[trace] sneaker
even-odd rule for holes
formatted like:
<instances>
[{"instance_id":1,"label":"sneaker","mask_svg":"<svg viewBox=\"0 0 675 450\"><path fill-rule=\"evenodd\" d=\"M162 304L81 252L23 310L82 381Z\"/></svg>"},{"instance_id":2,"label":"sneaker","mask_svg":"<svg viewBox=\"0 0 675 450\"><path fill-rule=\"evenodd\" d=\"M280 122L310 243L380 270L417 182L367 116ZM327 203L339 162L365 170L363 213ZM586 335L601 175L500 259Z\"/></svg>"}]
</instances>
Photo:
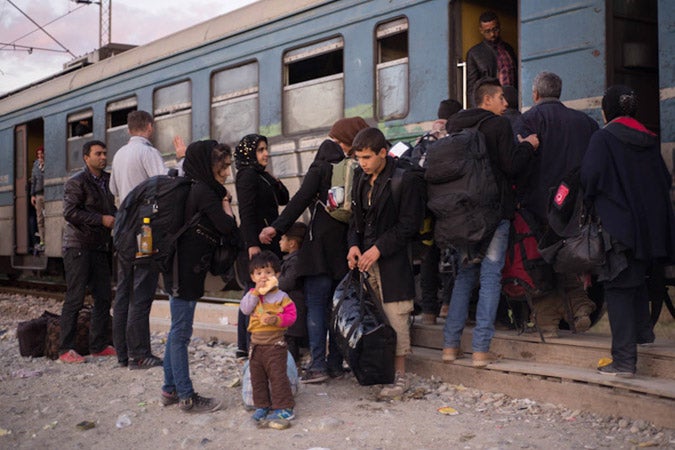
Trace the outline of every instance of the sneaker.
<instances>
[{"instance_id":1,"label":"sneaker","mask_svg":"<svg viewBox=\"0 0 675 450\"><path fill-rule=\"evenodd\" d=\"M265 419L270 421L277 420L291 420L295 418L294 412L292 408L288 408L286 409L278 409L274 410L267 415Z\"/></svg>"},{"instance_id":2,"label":"sneaker","mask_svg":"<svg viewBox=\"0 0 675 450\"><path fill-rule=\"evenodd\" d=\"M577 333L579 333L587 331L591 326L591 320L589 316L587 315L583 315L574 318L574 326Z\"/></svg>"},{"instance_id":3,"label":"sneaker","mask_svg":"<svg viewBox=\"0 0 675 450\"><path fill-rule=\"evenodd\" d=\"M472 355L472 363L473 367L478 368L483 368L492 363L500 359L499 356L491 352L474 352Z\"/></svg>"},{"instance_id":4,"label":"sneaker","mask_svg":"<svg viewBox=\"0 0 675 450\"><path fill-rule=\"evenodd\" d=\"M153 367L162 366L163 364L163 360L153 355L145 358L139 359L130 359L128 363L129 370L133 370L148 369Z\"/></svg>"},{"instance_id":5,"label":"sneaker","mask_svg":"<svg viewBox=\"0 0 675 450\"><path fill-rule=\"evenodd\" d=\"M59 361L65 363L83 363L86 361L84 357L80 355L74 350L70 350L64 353L59 356Z\"/></svg>"},{"instance_id":6,"label":"sneaker","mask_svg":"<svg viewBox=\"0 0 675 450\"><path fill-rule=\"evenodd\" d=\"M168 393L162 390L161 392L161 396L160 400L162 405L164 406L168 406L179 403L179 398L175 390L171 393Z\"/></svg>"},{"instance_id":7,"label":"sneaker","mask_svg":"<svg viewBox=\"0 0 675 450\"><path fill-rule=\"evenodd\" d=\"M409 381L405 375L405 374L396 373L396 376L393 384L387 385L383 387L379 394L379 398L393 398L400 397L410 388Z\"/></svg>"},{"instance_id":8,"label":"sneaker","mask_svg":"<svg viewBox=\"0 0 675 450\"><path fill-rule=\"evenodd\" d=\"M110 345L106 346L101 352L92 353L93 358L94 357L102 357L117 356L117 353L114 347Z\"/></svg>"},{"instance_id":9,"label":"sneaker","mask_svg":"<svg viewBox=\"0 0 675 450\"><path fill-rule=\"evenodd\" d=\"M450 363L463 356L463 353L461 349L457 347L452 348L444 348L442 352L442 361L445 363Z\"/></svg>"},{"instance_id":10,"label":"sneaker","mask_svg":"<svg viewBox=\"0 0 675 450\"><path fill-rule=\"evenodd\" d=\"M435 325L436 323L436 315L431 313L422 313L421 318L421 324L426 325Z\"/></svg>"},{"instance_id":11,"label":"sneaker","mask_svg":"<svg viewBox=\"0 0 675 450\"><path fill-rule=\"evenodd\" d=\"M328 372L323 372L317 371L309 370L301 377L300 382L304 384L311 383L318 383L326 381L329 377Z\"/></svg>"},{"instance_id":12,"label":"sneaker","mask_svg":"<svg viewBox=\"0 0 675 450\"><path fill-rule=\"evenodd\" d=\"M213 398L203 397L194 392L191 397L179 400L179 409L185 412L196 413L205 413L218 411L222 407L222 402Z\"/></svg>"},{"instance_id":13,"label":"sneaker","mask_svg":"<svg viewBox=\"0 0 675 450\"><path fill-rule=\"evenodd\" d=\"M438 317L442 318L446 318L448 316L449 310L449 304L443 304L438 315Z\"/></svg>"},{"instance_id":14,"label":"sneaker","mask_svg":"<svg viewBox=\"0 0 675 450\"><path fill-rule=\"evenodd\" d=\"M118 367L123 368L128 367L129 363L129 360L127 359L121 359L123 360L118 360L117 365Z\"/></svg>"},{"instance_id":15,"label":"sneaker","mask_svg":"<svg viewBox=\"0 0 675 450\"><path fill-rule=\"evenodd\" d=\"M633 371L624 370L616 368L613 363L608 364L597 368L598 372L603 375L620 377L625 378L632 378L636 373Z\"/></svg>"},{"instance_id":16,"label":"sneaker","mask_svg":"<svg viewBox=\"0 0 675 450\"><path fill-rule=\"evenodd\" d=\"M269 408L257 408L251 417L254 421L259 422L267 417L267 416L269 412Z\"/></svg>"}]
</instances>

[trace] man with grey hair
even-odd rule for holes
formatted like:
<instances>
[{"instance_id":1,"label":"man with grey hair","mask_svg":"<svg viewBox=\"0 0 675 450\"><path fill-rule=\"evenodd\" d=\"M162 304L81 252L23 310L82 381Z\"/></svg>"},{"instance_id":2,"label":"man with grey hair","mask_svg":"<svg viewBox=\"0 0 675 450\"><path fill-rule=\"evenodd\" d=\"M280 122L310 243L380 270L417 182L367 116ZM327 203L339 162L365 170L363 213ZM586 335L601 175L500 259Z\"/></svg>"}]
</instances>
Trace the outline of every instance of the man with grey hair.
<instances>
[{"instance_id":1,"label":"man with grey hair","mask_svg":"<svg viewBox=\"0 0 675 450\"><path fill-rule=\"evenodd\" d=\"M574 168L579 167L591 137L598 128L598 123L586 114L566 107L560 100L562 88L562 79L553 72L540 72L533 81L532 96L535 106L523 113L514 126L514 133L525 136L534 133L538 135L540 142L539 150L531 161L527 175L518 186L520 205L534 217L540 230L547 225L547 205L550 189L558 185L562 178ZM558 290L534 300L533 311L538 325L546 337L556 337L560 320L568 313L577 332L587 331L591 324L590 315L595 309L594 303L588 299L576 275L557 274ZM563 288L568 298L568 306L565 305L565 298L560 298Z\"/></svg>"}]
</instances>

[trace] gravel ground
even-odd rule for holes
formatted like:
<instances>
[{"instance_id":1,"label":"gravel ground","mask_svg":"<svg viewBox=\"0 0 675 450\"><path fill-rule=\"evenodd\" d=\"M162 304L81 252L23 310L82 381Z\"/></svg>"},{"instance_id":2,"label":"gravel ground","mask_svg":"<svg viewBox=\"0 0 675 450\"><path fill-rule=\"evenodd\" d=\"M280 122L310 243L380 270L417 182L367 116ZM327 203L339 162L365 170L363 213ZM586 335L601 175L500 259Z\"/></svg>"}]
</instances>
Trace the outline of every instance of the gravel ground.
<instances>
[{"instance_id":1,"label":"gravel ground","mask_svg":"<svg viewBox=\"0 0 675 450\"><path fill-rule=\"evenodd\" d=\"M525 399L514 399L500 393L491 393L412 376L412 388L404 398L389 402L377 401L377 387L360 387L352 376L322 384L302 386L296 397L296 418L286 430L263 429L256 426L243 406L239 387L231 387L239 378L241 363L235 359L233 345L194 338L190 349L192 377L199 394L224 398L225 409L211 414L185 414L175 406L163 407L158 400L163 375L160 368L138 371L117 368L115 358L91 359L84 365L66 365L43 358L24 358L19 355L16 328L18 322L39 316L46 309L60 314L60 303L48 299L0 294L0 448L60 449L81 448L111 449L128 448L188 448L237 449L241 448L318 449L431 449L439 448L468 449L593 449L600 448L625 449L642 447L675 448L675 430L655 427L649 423L616 417L601 416ZM153 338L154 353L162 355L166 334L155 334ZM447 406L457 409L457 415L442 415L438 410ZM81 431L76 425L84 421L93 422L94 428ZM119 421L128 423L120 428Z\"/></svg>"}]
</instances>

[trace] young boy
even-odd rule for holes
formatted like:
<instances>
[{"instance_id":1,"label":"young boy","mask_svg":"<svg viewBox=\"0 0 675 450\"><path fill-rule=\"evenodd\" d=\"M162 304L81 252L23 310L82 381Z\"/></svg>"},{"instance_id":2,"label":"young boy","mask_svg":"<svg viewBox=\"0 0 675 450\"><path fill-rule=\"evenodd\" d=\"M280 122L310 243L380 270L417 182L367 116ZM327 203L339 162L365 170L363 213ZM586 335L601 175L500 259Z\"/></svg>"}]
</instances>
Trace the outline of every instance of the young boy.
<instances>
[{"instance_id":1,"label":"young boy","mask_svg":"<svg viewBox=\"0 0 675 450\"><path fill-rule=\"evenodd\" d=\"M395 361L396 377L393 385L385 386L380 393L380 397L398 397L408 389L408 381L405 375L405 357L410 351L409 317L413 309L413 300L415 292L412 266L408 253L408 246L419 232L425 212L425 183L417 172L408 170L402 173L399 187L392 189L393 180L398 170L396 161L387 154L387 141L378 128L367 128L359 132L354 139L353 148L361 170L355 172L352 196L354 207L349 226L349 250L347 259L350 268L358 267L360 271L370 273L369 282L379 297L388 320L396 333L397 340Z\"/></svg>"},{"instance_id":2,"label":"young boy","mask_svg":"<svg viewBox=\"0 0 675 450\"><path fill-rule=\"evenodd\" d=\"M285 337L289 350L297 365L300 359L299 348L302 341L306 339L307 335L306 312L302 278L298 276L299 271L298 262L298 251L301 247L308 226L301 222L295 222L284 235L280 238L280 248L282 252L287 254L283 257L281 268L281 272L278 278L279 282L279 288L283 291L287 293L296 306L297 317L295 323L287 329Z\"/></svg>"},{"instance_id":3,"label":"young boy","mask_svg":"<svg viewBox=\"0 0 675 450\"><path fill-rule=\"evenodd\" d=\"M240 303L240 308L244 315L250 315L248 330L251 334L251 343L249 351L250 370L253 398L256 409L252 417L255 421L284 419L289 420L294 418L293 409L295 405L290 383L287 374L287 345L284 339L285 330L296 321L296 307L287 294L278 288L277 276L280 271L280 262L277 256L269 251L264 251L252 256L249 266L250 277L256 286L245 294Z\"/></svg>"}]
</instances>

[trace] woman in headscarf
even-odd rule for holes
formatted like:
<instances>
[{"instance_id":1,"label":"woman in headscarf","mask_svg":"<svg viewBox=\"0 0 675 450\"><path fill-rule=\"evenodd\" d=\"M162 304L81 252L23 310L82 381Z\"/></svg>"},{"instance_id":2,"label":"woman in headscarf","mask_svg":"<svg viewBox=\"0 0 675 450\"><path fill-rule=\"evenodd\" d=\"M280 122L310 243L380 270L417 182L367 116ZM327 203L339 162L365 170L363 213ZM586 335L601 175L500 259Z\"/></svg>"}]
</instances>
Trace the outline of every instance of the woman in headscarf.
<instances>
[{"instance_id":1,"label":"woman in headscarf","mask_svg":"<svg viewBox=\"0 0 675 450\"><path fill-rule=\"evenodd\" d=\"M605 296L612 337L612 363L598 368L599 372L606 375L632 377L636 371L637 344L654 342L654 335L650 319L648 298L645 277L654 265L674 260L675 254L675 223L670 196L672 178L662 158L658 137L635 119L638 106L638 96L628 86L616 85L607 90L602 101L602 110L606 125L593 134L581 165L581 181L587 200L592 201L601 220L604 232L611 236L611 248L606 250L607 259L598 279L604 282Z\"/></svg>"},{"instance_id":2,"label":"woman in headscarf","mask_svg":"<svg viewBox=\"0 0 675 450\"><path fill-rule=\"evenodd\" d=\"M235 183L241 223L241 230L244 240L244 244L249 258L263 250L270 250L281 258L281 252L279 246L279 236L268 244L261 244L258 235L263 228L271 224L279 216L278 209L280 205L286 205L289 200L289 192L282 182L266 171L269 160L269 154L267 137L256 134L250 134L245 136L235 148L235 156L236 178ZM246 357L248 353L247 317L240 312L238 320L238 344L237 357ZM248 280L248 269L245 275Z\"/></svg>"},{"instance_id":3,"label":"woman in headscarf","mask_svg":"<svg viewBox=\"0 0 675 450\"><path fill-rule=\"evenodd\" d=\"M188 412L211 412L219 409L222 402L213 398L202 397L195 392L189 375L188 352L187 348L192 335L194 315L197 301L204 293L204 283L213 253L220 238L234 232L236 224L230 203L231 197L224 186L225 180L230 173L231 153L229 146L210 140L195 142L188 146L183 167L187 177L194 181L186 201L185 212L186 221L199 212L200 216L197 226L188 229L179 239L177 244L178 264L178 291L170 296L171 326L166 345L164 360L164 383L161 393L161 401L164 406L178 403L181 410ZM169 286L173 285L172 274L165 274L165 284Z\"/></svg>"}]
</instances>

